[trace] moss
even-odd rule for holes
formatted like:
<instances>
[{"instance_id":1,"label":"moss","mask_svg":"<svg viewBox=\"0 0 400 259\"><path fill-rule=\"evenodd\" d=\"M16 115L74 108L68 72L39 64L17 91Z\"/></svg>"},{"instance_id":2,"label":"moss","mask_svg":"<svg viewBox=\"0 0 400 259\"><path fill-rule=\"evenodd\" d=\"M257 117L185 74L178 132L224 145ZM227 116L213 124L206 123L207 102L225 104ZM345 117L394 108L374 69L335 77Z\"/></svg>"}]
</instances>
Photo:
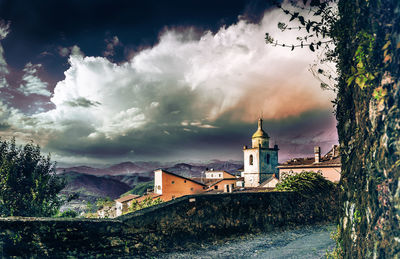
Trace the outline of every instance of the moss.
<instances>
[{"instance_id":1,"label":"moss","mask_svg":"<svg viewBox=\"0 0 400 259\"><path fill-rule=\"evenodd\" d=\"M187 249L199 247L202 241L207 242L213 242L244 233L254 233L264 231L270 231L277 227L301 224L311 224L334 220L338 207L325 199L304 197L288 192L271 193L246 193L207 195L197 195L195 204L188 201L194 196L183 197L173 201L153 206L112 220L108 219L96 219L10 218L0 219L0 240L2 255L29 257L33 255L40 257L52 256L63 257L71 256L82 257L101 256L99 255L121 257L132 254L146 256L159 251L168 251L172 249Z\"/></svg>"}]
</instances>

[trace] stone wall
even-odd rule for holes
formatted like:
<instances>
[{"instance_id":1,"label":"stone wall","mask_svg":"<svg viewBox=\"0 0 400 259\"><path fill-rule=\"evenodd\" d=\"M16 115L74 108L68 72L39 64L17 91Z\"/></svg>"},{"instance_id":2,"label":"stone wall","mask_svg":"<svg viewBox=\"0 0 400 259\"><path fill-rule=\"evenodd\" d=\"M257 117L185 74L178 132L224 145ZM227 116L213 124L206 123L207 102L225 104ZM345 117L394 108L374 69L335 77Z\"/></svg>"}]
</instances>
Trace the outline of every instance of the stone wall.
<instances>
[{"instance_id":1,"label":"stone wall","mask_svg":"<svg viewBox=\"0 0 400 259\"><path fill-rule=\"evenodd\" d=\"M64 219L42 218L6 218L0 219L0 253L4 256L21 256L25 257L31 255L55 257L76 256L88 257L103 256L144 256L166 251L198 248L204 242L219 240L234 235L245 233L266 231L285 226L307 224L312 224L318 222L332 221L337 213L335 202L336 198L332 196L324 200L313 197L304 197L294 193L269 193L210 194L187 196L165 203L128 214L115 219Z\"/></svg>"},{"instance_id":2,"label":"stone wall","mask_svg":"<svg viewBox=\"0 0 400 259\"><path fill-rule=\"evenodd\" d=\"M336 116L338 121L338 132L342 162L341 198L340 222L338 248L344 258L400 258L400 108L400 25L400 1L386 0L354 1L342 0L338 2L339 18L335 26L341 30L335 31L337 45L339 74ZM359 79L366 74L373 74L375 79L361 84ZM360 75L356 73L359 67L367 69Z\"/></svg>"}]
</instances>

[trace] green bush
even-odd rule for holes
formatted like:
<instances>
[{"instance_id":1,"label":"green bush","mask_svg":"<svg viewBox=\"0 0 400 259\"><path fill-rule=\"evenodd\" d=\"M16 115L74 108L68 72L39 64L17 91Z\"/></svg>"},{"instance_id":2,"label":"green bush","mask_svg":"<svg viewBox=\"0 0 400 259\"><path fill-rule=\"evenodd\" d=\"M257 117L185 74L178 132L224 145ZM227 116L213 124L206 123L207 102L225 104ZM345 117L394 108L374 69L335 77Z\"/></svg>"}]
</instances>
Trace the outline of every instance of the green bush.
<instances>
[{"instance_id":1,"label":"green bush","mask_svg":"<svg viewBox=\"0 0 400 259\"><path fill-rule=\"evenodd\" d=\"M50 154L46 157L41 155L39 146L29 143L22 147L17 147L14 138L10 141L4 141L0 139L0 216L52 216L57 214L60 207L64 201L58 194L66 185L65 181L55 175L55 163L50 161Z\"/></svg>"},{"instance_id":2,"label":"green bush","mask_svg":"<svg viewBox=\"0 0 400 259\"><path fill-rule=\"evenodd\" d=\"M78 214L76 211L72 210L67 210L63 212L56 217L63 218L75 218L79 215Z\"/></svg>"},{"instance_id":3,"label":"green bush","mask_svg":"<svg viewBox=\"0 0 400 259\"><path fill-rule=\"evenodd\" d=\"M152 206L160 204L163 202L160 198L154 199L153 199L149 196L142 201L140 202L136 202L138 201L134 200L129 208L127 213L133 212L138 210L146 208Z\"/></svg>"},{"instance_id":4,"label":"green bush","mask_svg":"<svg viewBox=\"0 0 400 259\"><path fill-rule=\"evenodd\" d=\"M311 195L322 194L328 194L333 191L334 191L336 187L334 183L324 178L321 173L317 172L309 171L305 171L300 173L284 175L282 181L276 185L275 190L280 191L293 191L305 196Z\"/></svg>"}]
</instances>

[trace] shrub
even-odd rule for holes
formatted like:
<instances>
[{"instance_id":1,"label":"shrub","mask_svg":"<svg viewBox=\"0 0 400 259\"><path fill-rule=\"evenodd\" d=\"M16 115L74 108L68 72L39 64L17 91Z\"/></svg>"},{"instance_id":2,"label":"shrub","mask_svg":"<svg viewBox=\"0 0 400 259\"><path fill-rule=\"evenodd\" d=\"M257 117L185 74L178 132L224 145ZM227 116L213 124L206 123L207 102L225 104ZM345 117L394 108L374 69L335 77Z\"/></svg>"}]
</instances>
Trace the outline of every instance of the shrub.
<instances>
[{"instance_id":1,"label":"shrub","mask_svg":"<svg viewBox=\"0 0 400 259\"><path fill-rule=\"evenodd\" d=\"M55 163L51 162L49 154L47 157L41 155L39 146L29 143L22 147L17 147L14 138L10 141L4 141L0 139L0 216L52 216L58 213L60 207L64 201L58 194L66 185L65 181L55 175Z\"/></svg>"},{"instance_id":2,"label":"shrub","mask_svg":"<svg viewBox=\"0 0 400 259\"><path fill-rule=\"evenodd\" d=\"M277 184L275 189L278 191L291 191L296 192L305 196L323 194L327 194L335 190L335 184L330 181L325 179L320 172L306 171L300 173L284 175L284 176L281 182Z\"/></svg>"}]
</instances>

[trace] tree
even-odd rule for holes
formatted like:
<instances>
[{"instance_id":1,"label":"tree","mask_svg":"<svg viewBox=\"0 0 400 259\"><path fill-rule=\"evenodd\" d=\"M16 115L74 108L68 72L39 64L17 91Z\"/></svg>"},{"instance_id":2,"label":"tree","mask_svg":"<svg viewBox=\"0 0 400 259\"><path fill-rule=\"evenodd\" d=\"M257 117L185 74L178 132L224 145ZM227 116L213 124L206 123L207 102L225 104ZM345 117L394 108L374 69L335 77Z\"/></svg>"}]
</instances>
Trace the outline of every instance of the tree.
<instances>
[{"instance_id":1,"label":"tree","mask_svg":"<svg viewBox=\"0 0 400 259\"><path fill-rule=\"evenodd\" d=\"M347 258L394 258L400 255L399 228L400 188L400 61L400 1L386 0L340 0L323 2L337 2L338 16L327 23L329 35L334 41L335 47L329 54L331 59L336 61L338 76L335 87L337 92L336 105L336 114L342 166L341 189L341 205L338 240L338 255ZM325 6L318 1L312 0L307 6L316 8L315 15L324 15ZM299 19L300 15L289 12L293 19Z\"/></svg>"},{"instance_id":2,"label":"tree","mask_svg":"<svg viewBox=\"0 0 400 259\"><path fill-rule=\"evenodd\" d=\"M46 157L41 155L39 146L29 143L22 147L17 147L14 138L10 141L4 141L0 139L0 216L51 216L56 215L63 202L62 198L58 196L59 192L65 187L66 183L62 179L55 175L55 163L51 162L50 155Z\"/></svg>"}]
</instances>

